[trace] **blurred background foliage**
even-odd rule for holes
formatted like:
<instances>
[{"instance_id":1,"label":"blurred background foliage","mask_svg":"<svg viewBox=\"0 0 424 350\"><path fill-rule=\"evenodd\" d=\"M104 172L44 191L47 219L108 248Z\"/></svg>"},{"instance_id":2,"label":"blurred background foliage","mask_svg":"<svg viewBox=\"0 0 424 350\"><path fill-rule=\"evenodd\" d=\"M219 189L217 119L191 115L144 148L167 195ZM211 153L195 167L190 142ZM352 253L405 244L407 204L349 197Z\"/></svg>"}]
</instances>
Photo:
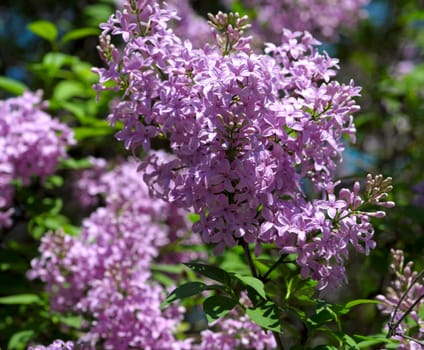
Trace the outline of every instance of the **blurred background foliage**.
<instances>
[{"instance_id":1,"label":"blurred background foliage","mask_svg":"<svg viewBox=\"0 0 424 350\"><path fill-rule=\"evenodd\" d=\"M50 113L74 128L78 144L69 150L71 158L61 164L57 173L42 186L35 181L31 187L16 186L14 227L0 232L0 349L24 349L29 339L36 339L41 343L48 343L64 334L77 334L81 320L71 315L53 314L49 311L47 298L40 283L28 281L25 275L31 259L36 256L40 237L48 230L61 227L70 234L77 234L80 221L84 214L73 202L69 180L76 170L88 167L87 157L91 155L112 159L126 154L120 143L113 141L114 130L104 121L113 94L103 94L96 103L96 93L91 87L98 77L90 71L92 66L101 66L96 49L99 23L104 22L114 10L116 4L111 0L92 1L82 0L57 1L53 0L1 0L0 8L0 97L5 98L21 92L25 87L44 90L44 99L50 100ZM366 173L382 173L386 176L392 176L394 185L393 199L398 204L376 228L377 247L368 258L351 256L349 267L349 283L328 298L338 302L345 302L354 298L372 298L383 291L391 277L388 273L389 250L394 247L404 249L408 260L414 260L417 269L423 268L424 216L424 177L424 2L420 0L373 0L367 7L368 16L353 29L341 32L336 42L324 42L323 47L332 56L340 59L339 81L349 81L352 77L356 84L363 87L359 103L363 109L356 115L357 143L347 148L340 175L346 183L365 178ZM364 305L343 318L344 330L350 334L369 334L381 332L386 320L380 316L374 305ZM201 16L226 8L219 1L192 1L193 6ZM234 256L223 261L236 261Z\"/></svg>"}]
</instances>

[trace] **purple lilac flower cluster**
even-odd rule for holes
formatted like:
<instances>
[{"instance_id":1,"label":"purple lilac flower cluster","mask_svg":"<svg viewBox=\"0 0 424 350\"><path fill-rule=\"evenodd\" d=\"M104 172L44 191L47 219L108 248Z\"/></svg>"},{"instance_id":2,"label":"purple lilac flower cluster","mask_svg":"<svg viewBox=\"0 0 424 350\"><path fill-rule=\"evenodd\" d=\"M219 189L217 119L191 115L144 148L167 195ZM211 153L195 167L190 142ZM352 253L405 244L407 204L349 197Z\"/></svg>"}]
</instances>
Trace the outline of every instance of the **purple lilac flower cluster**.
<instances>
[{"instance_id":1,"label":"purple lilac flower cluster","mask_svg":"<svg viewBox=\"0 0 424 350\"><path fill-rule=\"evenodd\" d=\"M80 349L79 347L75 345L72 341L68 341L56 340L53 343L47 346L38 345L29 347L28 350L75 350Z\"/></svg>"},{"instance_id":2,"label":"purple lilac flower cluster","mask_svg":"<svg viewBox=\"0 0 424 350\"><path fill-rule=\"evenodd\" d=\"M177 14L178 20L172 23L171 25L177 35L184 39L188 39L194 47L201 47L207 42L213 42L213 35L210 27L205 18L197 14L191 5L189 0L157 0L159 4L162 3ZM124 5L128 0L117 0L118 8L123 9Z\"/></svg>"},{"instance_id":3,"label":"purple lilac flower cluster","mask_svg":"<svg viewBox=\"0 0 424 350\"><path fill-rule=\"evenodd\" d=\"M253 30L254 34L268 41L273 41L278 40L283 27L293 30L308 31L321 38L326 39L336 39L338 35L340 28L353 28L358 22L358 21L366 16L364 8L370 0L295 0L241 0L240 3L249 10L254 10L256 14L253 24ZM225 0L226 4L230 7L237 1L234 0Z\"/></svg>"},{"instance_id":4,"label":"purple lilac flower cluster","mask_svg":"<svg viewBox=\"0 0 424 350\"><path fill-rule=\"evenodd\" d=\"M53 174L60 159L66 157L66 147L74 143L72 130L65 125L54 119L42 109L47 108L47 103L42 101L41 91L35 93L31 92L26 92L21 96L0 101L0 228L11 226L13 211L13 180L19 180L25 185L29 185L34 177L38 177L42 180Z\"/></svg>"},{"instance_id":5,"label":"purple lilac flower cluster","mask_svg":"<svg viewBox=\"0 0 424 350\"><path fill-rule=\"evenodd\" d=\"M402 250L396 250L392 249L391 252L393 260L390 266L391 271L394 275L394 278L387 289L385 295L379 295L376 297L382 304L378 305L380 310L384 315L390 315L391 319L388 326L390 334L395 339L399 341L400 343L397 349L404 350L422 350L424 347L421 340L424 334L424 321L422 317L422 308L424 305L424 294L423 273L420 274L413 270L413 263L409 262L405 264L404 254ZM412 334L410 330L414 330ZM417 341L412 340L417 338Z\"/></svg>"},{"instance_id":6,"label":"purple lilac flower cluster","mask_svg":"<svg viewBox=\"0 0 424 350\"><path fill-rule=\"evenodd\" d=\"M60 312L71 311L84 315L90 315L84 322L83 328L86 332L78 342L83 348L94 349L100 346L105 349L149 348L154 349L188 349L190 341L179 341L175 339L174 333L182 318L183 308L174 307L162 312L159 305L167 294L163 287L151 280L150 266L154 258L158 257L159 249L170 242L170 237L181 237L180 231L188 231L184 218L178 217L182 213L161 200L153 200L149 197L146 185L140 178L135 161L119 165L115 170L103 174L97 183L85 180L82 182L95 188L87 192L93 195L104 195L106 205L99 208L83 221L82 230L79 236L71 236L61 232L47 233L42 239L39 250L42 256L32 261L32 268L27 275L32 279L38 278L45 282L50 298L52 309ZM83 179L91 178L86 175Z\"/></svg>"},{"instance_id":7,"label":"purple lilac flower cluster","mask_svg":"<svg viewBox=\"0 0 424 350\"><path fill-rule=\"evenodd\" d=\"M125 127L116 135L128 148L150 150L152 138L167 139L173 154L167 161L153 153L142 166L145 170L144 178L152 195L198 213L201 219L193 226L193 230L200 233L204 241L216 244L216 253L240 243L254 243L256 254L260 254L263 243L274 243L283 253L295 253L304 278L311 277L317 280L319 289L338 284L344 277L344 261L350 245L367 254L375 245L370 216L382 217L385 212L367 213L360 209L372 199L374 204L392 207L392 202L384 203L391 180L369 178L370 188L364 200L359 195L359 184L355 183L354 190L342 189L336 194L335 170L344 149L343 137L348 136L354 142L355 132L352 114L360 109L353 99L361 90L353 84L341 84L332 79L336 74L337 60L314 49L320 43L307 33L283 31L280 45L268 44L264 55L252 54L249 38L242 36L247 26L247 18L234 14L220 14L209 17L216 36L216 45L205 45L203 49L194 49L188 40L182 42L167 24L176 15L152 0L130 0L103 25L99 51L107 67L95 69L100 78L97 90L113 89L122 93L120 101L113 106L109 119L112 125L121 121ZM302 189L303 181L310 181L316 191L322 192L322 199L308 200ZM113 45L110 35L122 37L124 44L120 50Z\"/></svg>"}]
</instances>

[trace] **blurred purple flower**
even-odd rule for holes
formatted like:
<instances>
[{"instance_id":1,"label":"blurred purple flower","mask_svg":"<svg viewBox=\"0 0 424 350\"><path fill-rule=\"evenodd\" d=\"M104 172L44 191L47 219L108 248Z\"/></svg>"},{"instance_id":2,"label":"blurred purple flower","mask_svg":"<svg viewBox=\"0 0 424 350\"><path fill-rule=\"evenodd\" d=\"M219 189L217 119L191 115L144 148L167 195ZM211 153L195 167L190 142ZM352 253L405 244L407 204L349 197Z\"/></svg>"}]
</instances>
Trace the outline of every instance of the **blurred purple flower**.
<instances>
[{"instance_id":1,"label":"blurred purple flower","mask_svg":"<svg viewBox=\"0 0 424 350\"><path fill-rule=\"evenodd\" d=\"M39 177L42 182L48 176L53 174L56 169L59 160L67 156L66 151L67 146L74 144L73 133L66 125L54 119L43 110L47 107L47 103L42 101L42 95L41 90L35 93L27 91L21 96L0 101L0 228L11 226L13 211L12 205L13 197L13 180L19 180L25 185L29 185L34 177Z\"/></svg>"}]
</instances>

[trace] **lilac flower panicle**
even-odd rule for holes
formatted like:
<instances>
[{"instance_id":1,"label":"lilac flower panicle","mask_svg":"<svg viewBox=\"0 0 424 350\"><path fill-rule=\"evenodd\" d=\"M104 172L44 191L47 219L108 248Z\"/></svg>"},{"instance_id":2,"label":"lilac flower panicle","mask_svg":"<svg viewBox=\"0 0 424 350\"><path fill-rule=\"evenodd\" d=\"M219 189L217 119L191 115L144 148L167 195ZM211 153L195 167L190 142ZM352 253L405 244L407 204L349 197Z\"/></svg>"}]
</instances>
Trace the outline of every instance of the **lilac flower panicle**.
<instances>
[{"instance_id":1,"label":"lilac flower panicle","mask_svg":"<svg viewBox=\"0 0 424 350\"><path fill-rule=\"evenodd\" d=\"M183 232L187 232L187 225L182 212L168 203L149 197L147 187L140 176L137 163L133 161L122 163L114 169L101 174L99 168L106 168L105 163L98 159L92 161L95 165L91 172L100 176L96 179L86 169L77 186L80 190L93 196L102 195L105 199L105 206L97 208L82 224L82 233L78 236L70 236L59 231L47 233L42 239L39 249L41 256L31 261L32 269L27 273L30 279L38 278L45 282L52 309L59 312L70 311L83 315L91 315L84 322L83 330L85 334L77 341L86 349L95 349L99 347L116 350L131 348L154 349L190 349L190 340L182 341L175 339L174 333L183 316L183 308L175 306L164 312L159 308L167 292L159 284L152 281L150 269L152 262L159 256L160 248L177 239L184 240ZM169 262L175 263L187 257L174 254Z\"/></svg>"},{"instance_id":2,"label":"lilac flower panicle","mask_svg":"<svg viewBox=\"0 0 424 350\"><path fill-rule=\"evenodd\" d=\"M422 308L424 304L424 299L420 299L424 296L424 286L422 273L419 274L413 270L413 263L409 262L405 264L404 254L402 250L397 250L391 249L392 261L390 267L391 272L395 276L388 286L384 295L379 295L375 298L382 303L377 306L382 314L390 316L389 327L394 328L387 330L394 333L393 338L399 341L399 345L397 349L406 350L422 350L424 347L412 339L422 339L424 332L424 321L420 315L422 315ZM411 329L415 330L411 335ZM407 314L402 320L400 318Z\"/></svg>"},{"instance_id":3,"label":"lilac flower panicle","mask_svg":"<svg viewBox=\"0 0 424 350\"><path fill-rule=\"evenodd\" d=\"M369 2L369 0L339 0L335 2L331 0L242 0L241 2L244 7L249 10L254 10L257 14L253 22L253 33L265 41L270 41L274 42L278 41L282 28L286 28L295 31L308 31L321 38L333 40L337 38L341 29L354 28L360 20L366 17L365 7ZM230 7L234 4L235 0L226 0L226 4Z\"/></svg>"},{"instance_id":4,"label":"lilac flower panicle","mask_svg":"<svg viewBox=\"0 0 424 350\"><path fill-rule=\"evenodd\" d=\"M253 54L250 44L251 40L243 36L247 23L245 18L235 14L218 14L209 18L216 35L216 44L194 49L188 40L183 41L167 26L173 14L153 0L127 4L104 24L100 44L106 67L94 69L99 75L98 90L115 89L121 91L121 98L113 107L108 118L111 124L121 121L124 128L115 135L129 149L142 149L151 154L140 166L144 171L144 179L152 195L198 214L201 219L192 227L206 242L215 244L215 253L243 242L255 245L255 252L259 255L263 243L274 243L282 253L296 253L303 278L311 277L317 280L319 289L337 285L344 280L344 264L350 246L367 255L375 245L370 217L384 217L384 211L368 212L360 210L367 204L390 207L394 204L387 201L388 184L380 185L384 179L374 179L373 191L360 198L358 182L352 191L346 188L335 191L338 184L334 179L337 166L342 160L345 135L354 143L356 131L352 115L360 109L354 99L361 91L353 82L342 84L334 80L339 62L314 48L320 43L308 33L283 30L279 44L267 44L264 54ZM168 139L172 155L164 158L151 151L151 140L156 138ZM322 199L309 200L300 185L307 179ZM114 36L123 37L125 45L118 50L112 43Z\"/></svg>"},{"instance_id":5,"label":"lilac flower panicle","mask_svg":"<svg viewBox=\"0 0 424 350\"><path fill-rule=\"evenodd\" d=\"M47 107L47 103L42 101L41 90L35 93L27 91L21 96L0 101L0 228L12 226L13 204L13 180L19 180L25 185L29 185L34 177L39 177L42 181L48 176L53 174L60 159L65 158L67 146L74 144L73 131L64 124L53 118L43 110Z\"/></svg>"},{"instance_id":6,"label":"lilac flower panicle","mask_svg":"<svg viewBox=\"0 0 424 350\"><path fill-rule=\"evenodd\" d=\"M176 13L178 19L170 21L170 25L176 34L183 39L188 39L194 47L201 47L205 45L205 43L209 43L213 41L213 34L210 26L208 25L207 20L198 14L196 12L191 5L189 0L170 0L164 1L160 0L160 2L170 10ZM117 6L121 11L129 1L126 0L116 0Z\"/></svg>"},{"instance_id":7,"label":"lilac flower panicle","mask_svg":"<svg viewBox=\"0 0 424 350\"><path fill-rule=\"evenodd\" d=\"M29 347L28 350L77 350L80 348L73 343L74 342L69 341L55 340L53 343L47 346L38 345Z\"/></svg>"}]
</instances>

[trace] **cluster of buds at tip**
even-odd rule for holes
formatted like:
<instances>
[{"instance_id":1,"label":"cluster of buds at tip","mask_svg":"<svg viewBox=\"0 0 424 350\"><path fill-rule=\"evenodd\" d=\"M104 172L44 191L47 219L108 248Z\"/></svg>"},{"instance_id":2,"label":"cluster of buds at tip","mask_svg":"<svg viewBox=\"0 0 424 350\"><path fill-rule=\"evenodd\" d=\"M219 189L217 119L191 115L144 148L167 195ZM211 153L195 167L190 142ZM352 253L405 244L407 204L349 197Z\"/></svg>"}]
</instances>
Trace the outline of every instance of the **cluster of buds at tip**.
<instances>
[{"instance_id":1,"label":"cluster of buds at tip","mask_svg":"<svg viewBox=\"0 0 424 350\"><path fill-rule=\"evenodd\" d=\"M224 13L220 11L215 15L209 13L208 16L210 25L220 32L225 32L230 29L239 32L240 36L244 31L250 27L250 24L248 23L248 19L247 15L240 17L239 13L234 13L232 12L228 13Z\"/></svg>"},{"instance_id":2,"label":"cluster of buds at tip","mask_svg":"<svg viewBox=\"0 0 424 350\"><path fill-rule=\"evenodd\" d=\"M107 62L112 62L113 60L113 51L115 50L115 46L111 43L111 39L110 35L100 35L99 38L99 43L96 47L102 60L106 61Z\"/></svg>"},{"instance_id":3,"label":"cluster of buds at tip","mask_svg":"<svg viewBox=\"0 0 424 350\"><path fill-rule=\"evenodd\" d=\"M248 38L242 38L243 34L250 26L248 22L248 17L244 16L240 17L239 13L234 13L232 12L228 13L224 13L220 11L215 15L209 13L208 16L209 20L208 23L217 31L216 38L218 46L222 49L224 56L238 47L243 45Z\"/></svg>"},{"instance_id":4,"label":"cluster of buds at tip","mask_svg":"<svg viewBox=\"0 0 424 350\"><path fill-rule=\"evenodd\" d=\"M371 174L368 174L366 180L366 193L368 200L369 204L381 206L387 208L393 208L396 204L392 201L386 201L388 194L393 188L392 184L391 186L392 178L390 177L384 178L383 175L377 175L373 178Z\"/></svg>"}]
</instances>

